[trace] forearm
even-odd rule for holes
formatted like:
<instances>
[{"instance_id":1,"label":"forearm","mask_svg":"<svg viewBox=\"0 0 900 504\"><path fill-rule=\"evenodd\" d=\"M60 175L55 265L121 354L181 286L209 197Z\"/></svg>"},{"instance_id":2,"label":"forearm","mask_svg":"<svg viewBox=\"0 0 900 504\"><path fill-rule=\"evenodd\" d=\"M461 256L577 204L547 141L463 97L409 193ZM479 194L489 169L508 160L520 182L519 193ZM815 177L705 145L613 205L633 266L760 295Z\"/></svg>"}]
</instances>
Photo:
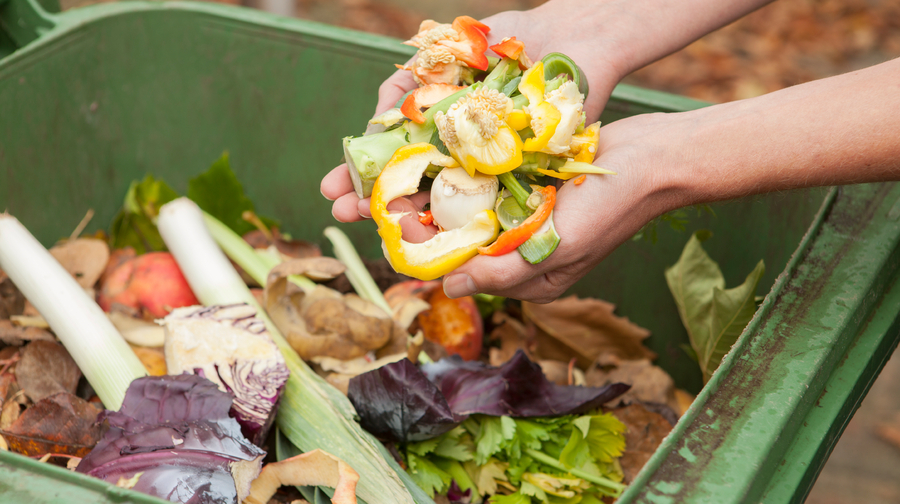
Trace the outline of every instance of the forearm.
<instances>
[{"instance_id":1,"label":"forearm","mask_svg":"<svg viewBox=\"0 0 900 504\"><path fill-rule=\"evenodd\" d=\"M679 50L705 35L736 20L773 0L736 0L724 2L716 0L603 0L597 1L575 0L551 0L531 11L536 14L535 19L542 29L560 33L573 42L583 44L586 53L595 58L604 58L610 62L618 75L617 80L650 63Z\"/></svg>"},{"instance_id":2,"label":"forearm","mask_svg":"<svg viewBox=\"0 0 900 504\"><path fill-rule=\"evenodd\" d=\"M668 127L681 129L667 148L658 149L671 169L656 176L658 194L667 195L666 206L671 208L768 192L816 186L833 185L900 179L900 58L863 70L796 86L756 98L724 104L677 115Z\"/></svg>"}]
</instances>

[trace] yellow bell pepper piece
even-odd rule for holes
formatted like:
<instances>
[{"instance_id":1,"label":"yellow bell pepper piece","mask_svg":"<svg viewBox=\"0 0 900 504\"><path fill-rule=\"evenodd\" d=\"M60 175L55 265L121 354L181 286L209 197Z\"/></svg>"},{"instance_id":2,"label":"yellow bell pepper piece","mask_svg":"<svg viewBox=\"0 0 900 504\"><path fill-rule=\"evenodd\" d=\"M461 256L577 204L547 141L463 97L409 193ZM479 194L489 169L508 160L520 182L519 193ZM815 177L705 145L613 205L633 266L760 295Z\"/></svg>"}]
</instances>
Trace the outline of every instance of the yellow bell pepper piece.
<instances>
[{"instance_id":1,"label":"yellow bell pepper piece","mask_svg":"<svg viewBox=\"0 0 900 504\"><path fill-rule=\"evenodd\" d=\"M578 173L561 173L557 171L549 169L545 169L537 168L538 172L544 175L563 180L568 180L575 177L581 175Z\"/></svg>"},{"instance_id":2,"label":"yellow bell pepper piece","mask_svg":"<svg viewBox=\"0 0 900 504\"><path fill-rule=\"evenodd\" d=\"M561 119L561 115L558 109L549 102L544 101L531 108L531 124L536 136L525 140L522 151L533 152L541 151L546 148L549 142L554 135Z\"/></svg>"},{"instance_id":3,"label":"yellow bell pepper piece","mask_svg":"<svg viewBox=\"0 0 900 504\"><path fill-rule=\"evenodd\" d=\"M438 112L435 116L435 123L441 139L451 154L472 177L476 171L491 175L498 175L512 170L522 164L522 139L506 121L513 108L512 101L500 92L491 89L481 88L459 99L446 113Z\"/></svg>"},{"instance_id":4,"label":"yellow bell pepper piece","mask_svg":"<svg viewBox=\"0 0 900 504\"><path fill-rule=\"evenodd\" d=\"M545 84L543 62L537 61L532 67L525 71L518 86L519 91L529 100L529 105L536 105L544 100Z\"/></svg>"},{"instance_id":5,"label":"yellow bell pepper piece","mask_svg":"<svg viewBox=\"0 0 900 504\"><path fill-rule=\"evenodd\" d=\"M507 118L507 122L514 130L519 131L526 128L530 125L530 119L526 113L522 110L515 109L509 114Z\"/></svg>"},{"instance_id":6,"label":"yellow bell pepper piece","mask_svg":"<svg viewBox=\"0 0 900 504\"><path fill-rule=\"evenodd\" d=\"M371 197L371 214L378 227L378 233L382 237L385 256L397 272L422 280L434 280L452 271L477 254L477 249L494 241L500 231L499 223L493 211L486 210L476 215L474 219L463 227L439 233L424 243L411 243L403 240L400 220L404 213L388 213L387 206L393 199L414 194L417 190L422 176L429 165L452 167L458 166L454 159L439 152L435 146L428 143L418 143L399 148L395 153L375 182Z\"/></svg>"},{"instance_id":7,"label":"yellow bell pepper piece","mask_svg":"<svg viewBox=\"0 0 900 504\"><path fill-rule=\"evenodd\" d=\"M576 161L580 162L591 163L597 155L598 151L600 122L598 121L585 128L582 133L573 135L566 157L572 158Z\"/></svg>"}]
</instances>

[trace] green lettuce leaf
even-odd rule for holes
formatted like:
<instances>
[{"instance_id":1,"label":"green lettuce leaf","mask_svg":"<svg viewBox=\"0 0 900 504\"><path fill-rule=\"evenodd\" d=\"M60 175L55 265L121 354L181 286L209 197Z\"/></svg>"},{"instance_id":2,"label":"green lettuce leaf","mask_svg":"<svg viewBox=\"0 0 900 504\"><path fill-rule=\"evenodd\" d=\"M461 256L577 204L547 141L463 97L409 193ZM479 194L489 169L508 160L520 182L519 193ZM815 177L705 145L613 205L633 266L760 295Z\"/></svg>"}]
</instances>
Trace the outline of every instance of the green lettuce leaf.
<instances>
[{"instance_id":1,"label":"green lettuce leaf","mask_svg":"<svg viewBox=\"0 0 900 504\"><path fill-rule=\"evenodd\" d=\"M689 335L692 346L703 374L704 382L708 381L720 364L724 356L731 348L756 311L755 295L758 284L765 270L763 261L759 262L741 285L730 289L725 289L725 281L718 264L711 259L702 248L701 242L711 235L707 232L697 231L686 245L678 262L665 271L666 280L675 300L683 323Z\"/></svg>"}]
</instances>

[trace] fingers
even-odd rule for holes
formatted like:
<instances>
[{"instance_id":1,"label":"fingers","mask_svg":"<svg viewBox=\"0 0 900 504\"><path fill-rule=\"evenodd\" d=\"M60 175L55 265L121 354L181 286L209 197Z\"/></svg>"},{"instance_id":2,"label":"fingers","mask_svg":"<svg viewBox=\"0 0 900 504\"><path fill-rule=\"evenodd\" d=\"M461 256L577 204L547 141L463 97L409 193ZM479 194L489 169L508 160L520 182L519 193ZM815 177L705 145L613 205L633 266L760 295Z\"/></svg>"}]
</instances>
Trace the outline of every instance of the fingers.
<instances>
[{"instance_id":1,"label":"fingers","mask_svg":"<svg viewBox=\"0 0 900 504\"><path fill-rule=\"evenodd\" d=\"M348 193L354 192L353 185L348 170L347 164L343 164L333 169L327 174L323 178L320 186L320 190L323 196L330 201L334 201Z\"/></svg>"},{"instance_id":2,"label":"fingers","mask_svg":"<svg viewBox=\"0 0 900 504\"><path fill-rule=\"evenodd\" d=\"M542 286L547 286L540 279L546 266L528 264L518 253L514 252L497 257L477 256L444 278L444 290L448 297L455 298L473 294L477 292L527 300L536 300L545 298L549 301L559 296L563 292L541 291Z\"/></svg>"},{"instance_id":3,"label":"fingers","mask_svg":"<svg viewBox=\"0 0 900 504\"><path fill-rule=\"evenodd\" d=\"M352 191L336 199L333 204L332 213L335 219L341 222L355 222L363 220L365 217L357 210L361 202L355 192ZM363 201L369 201L367 199Z\"/></svg>"},{"instance_id":4,"label":"fingers","mask_svg":"<svg viewBox=\"0 0 900 504\"><path fill-rule=\"evenodd\" d=\"M438 229L435 225L425 225L420 222L418 214L424 204L421 194L423 194L427 197L428 193L417 193L410 198L399 198L394 200L388 204L388 210L393 213L398 212L403 212L407 214L400 219L403 240L412 243L422 243L433 237L437 233ZM425 198L424 202L427 203L429 199Z\"/></svg>"},{"instance_id":5,"label":"fingers","mask_svg":"<svg viewBox=\"0 0 900 504\"><path fill-rule=\"evenodd\" d=\"M394 107L397 101L410 90L415 89L417 85L412 76L411 72L403 70L399 70L379 86L378 97L378 101L375 113L376 116Z\"/></svg>"}]
</instances>

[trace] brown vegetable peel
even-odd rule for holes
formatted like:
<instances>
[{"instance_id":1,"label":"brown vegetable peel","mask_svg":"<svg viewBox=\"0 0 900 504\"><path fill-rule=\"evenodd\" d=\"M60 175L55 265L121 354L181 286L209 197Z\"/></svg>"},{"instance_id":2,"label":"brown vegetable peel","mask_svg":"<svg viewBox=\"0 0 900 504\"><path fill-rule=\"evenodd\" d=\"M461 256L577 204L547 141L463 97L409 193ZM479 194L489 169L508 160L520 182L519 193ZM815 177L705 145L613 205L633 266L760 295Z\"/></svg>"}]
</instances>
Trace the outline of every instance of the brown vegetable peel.
<instances>
[{"instance_id":1,"label":"brown vegetable peel","mask_svg":"<svg viewBox=\"0 0 900 504\"><path fill-rule=\"evenodd\" d=\"M289 281L289 276L300 274L319 280L343 272L343 265L334 259L326 258L292 260L281 264L271 270L265 291L265 307L272 320L303 359L310 359L317 356L327 356L344 360L355 358L382 347L391 339L394 323L390 316L374 304L351 294L345 295L321 285L305 290Z\"/></svg>"},{"instance_id":2,"label":"brown vegetable peel","mask_svg":"<svg viewBox=\"0 0 900 504\"><path fill-rule=\"evenodd\" d=\"M266 504L282 485L301 486L326 486L336 489L330 501L334 504L353 504L357 502L355 492L359 477L358 473L342 460L320 449L318 449L264 466L260 474L252 483L249 496L243 500L243 504Z\"/></svg>"}]
</instances>

